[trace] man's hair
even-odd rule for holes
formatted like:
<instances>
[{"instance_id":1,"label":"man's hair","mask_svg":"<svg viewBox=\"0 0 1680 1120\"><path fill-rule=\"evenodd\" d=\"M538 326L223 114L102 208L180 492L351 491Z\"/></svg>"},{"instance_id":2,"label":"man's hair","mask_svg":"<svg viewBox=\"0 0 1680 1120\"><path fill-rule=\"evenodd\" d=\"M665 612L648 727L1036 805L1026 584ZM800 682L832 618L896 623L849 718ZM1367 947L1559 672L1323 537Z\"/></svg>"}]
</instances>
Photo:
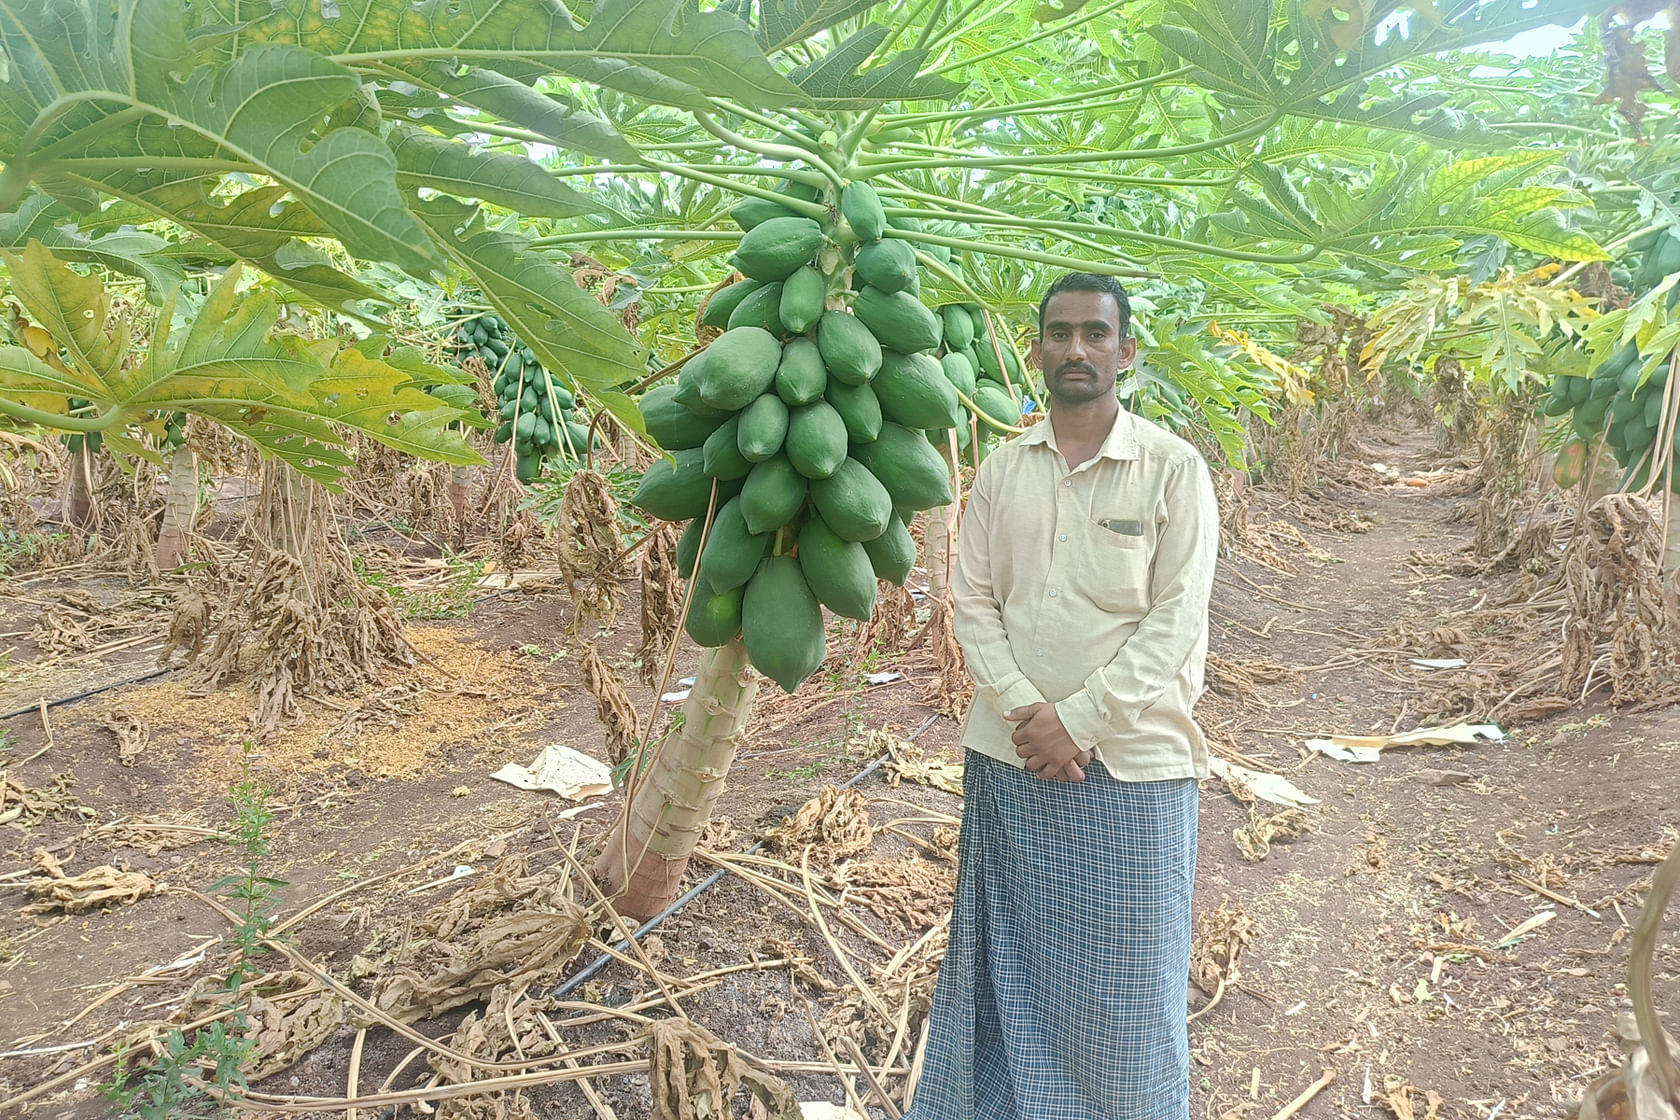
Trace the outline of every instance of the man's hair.
<instances>
[{"instance_id":1,"label":"man's hair","mask_svg":"<svg viewBox=\"0 0 1680 1120\"><path fill-rule=\"evenodd\" d=\"M1079 272L1070 272L1060 277L1051 284L1041 300L1038 319L1041 334L1048 304L1054 295L1067 291L1106 293L1113 297L1118 309L1119 338L1124 339L1128 334L1131 318L1131 308L1127 292L1118 280L1111 276Z\"/></svg>"}]
</instances>

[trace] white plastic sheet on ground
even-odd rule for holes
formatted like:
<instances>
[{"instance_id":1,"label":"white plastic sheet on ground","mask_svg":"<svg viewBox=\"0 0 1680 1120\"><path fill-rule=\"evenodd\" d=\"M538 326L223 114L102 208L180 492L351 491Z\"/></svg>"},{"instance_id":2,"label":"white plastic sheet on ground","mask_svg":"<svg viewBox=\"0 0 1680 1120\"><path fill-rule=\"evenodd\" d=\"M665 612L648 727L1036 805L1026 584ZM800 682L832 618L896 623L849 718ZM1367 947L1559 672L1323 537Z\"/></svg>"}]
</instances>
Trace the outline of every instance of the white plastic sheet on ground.
<instances>
[{"instance_id":1,"label":"white plastic sheet on ground","mask_svg":"<svg viewBox=\"0 0 1680 1120\"><path fill-rule=\"evenodd\" d=\"M560 743L543 747L529 767L511 762L492 774L493 778L524 790L549 790L569 800L582 801L611 791L611 769L604 763Z\"/></svg>"},{"instance_id":2,"label":"white plastic sheet on ground","mask_svg":"<svg viewBox=\"0 0 1680 1120\"><path fill-rule=\"evenodd\" d=\"M1445 728L1422 728L1392 736L1366 736L1336 735L1305 740L1307 747L1313 751L1341 761L1360 763L1377 762L1383 749L1407 746L1434 746L1475 745L1482 742L1498 742L1506 739L1503 730L1494 724L1459 723Z\"/></svg>"}]
</instances>

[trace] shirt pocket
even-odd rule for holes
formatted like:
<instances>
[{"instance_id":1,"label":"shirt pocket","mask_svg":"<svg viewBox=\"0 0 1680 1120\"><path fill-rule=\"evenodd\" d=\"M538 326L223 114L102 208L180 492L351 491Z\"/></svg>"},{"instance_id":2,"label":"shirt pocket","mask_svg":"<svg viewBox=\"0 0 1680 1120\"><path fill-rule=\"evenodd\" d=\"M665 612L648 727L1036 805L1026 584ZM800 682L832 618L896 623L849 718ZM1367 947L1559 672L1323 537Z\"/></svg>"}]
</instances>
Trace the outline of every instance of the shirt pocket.
<instances>
[{"instance_id":1,"label":"shirt pocket","mask_svg":"<svg viewBox=\"0 0 1680 1120\"><path fill-rule=\"evenodd\" d=\"M1140 520L1105 516L1085 521L1080 526L1079 586L1087 599L1104 612L1139 618L1148 610L1152 552L1145 526Z\"/></svg>"}]
</instances>

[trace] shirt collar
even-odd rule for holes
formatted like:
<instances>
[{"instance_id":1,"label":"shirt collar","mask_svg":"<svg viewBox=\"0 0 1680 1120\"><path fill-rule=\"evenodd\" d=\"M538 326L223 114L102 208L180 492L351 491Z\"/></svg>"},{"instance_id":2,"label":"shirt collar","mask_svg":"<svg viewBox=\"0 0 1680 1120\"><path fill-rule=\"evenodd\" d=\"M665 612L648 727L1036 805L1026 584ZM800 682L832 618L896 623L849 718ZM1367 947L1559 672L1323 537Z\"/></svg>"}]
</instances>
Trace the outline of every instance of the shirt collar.
<instances>
[{"instance_id":1,"label":"shirt collar","mask_svg":"<svg viewBox=\"0 0 1680 1120\"><path fill-rule=\"evenodd\" d=\"M1126 408L1121 407L1109 432L1094 458L1105 458L1117 461L1133 461L1139 457L1139 446L1135 426L1136 420ZM1034 425L1018 438L1023 445L1041 443L1059 452L1051 422L1047 416L1044 420Z\"/></svg>"}]
</instances>

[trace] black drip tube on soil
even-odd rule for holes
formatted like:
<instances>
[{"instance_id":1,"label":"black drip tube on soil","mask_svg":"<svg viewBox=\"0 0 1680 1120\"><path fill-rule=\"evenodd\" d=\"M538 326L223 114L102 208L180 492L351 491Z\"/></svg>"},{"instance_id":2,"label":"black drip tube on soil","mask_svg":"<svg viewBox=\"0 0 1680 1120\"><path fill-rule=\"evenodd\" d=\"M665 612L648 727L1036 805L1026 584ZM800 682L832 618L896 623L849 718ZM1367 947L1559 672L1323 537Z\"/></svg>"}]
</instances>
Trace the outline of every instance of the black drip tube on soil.
<instances>
[{"instance_id":1,"label":"black drip tube on soil","mask_svg":"<svg viewBox=\"0 0 1680 1120\"><path fill-rule=\"evenodd\" d=\"M665 921L680 911L728 874L728 869L720 868L706 877L660 912L639 926L631 937L623 940L613 947L614 952L623 954L629 947L633 939L638 941ZM588 965L559 985L549 994L549 998L560 999L570 994L596 975L616 958L610 953L603 953ZM873 760L840 787L844 789L854 787L880 768L890 757L889 752ZM906 738L913 742L938 720L940 716L936 714L929 717ZM765 840L759 839L745 854L754 854L764 846Z\"/></svg>"}]
</instances>

